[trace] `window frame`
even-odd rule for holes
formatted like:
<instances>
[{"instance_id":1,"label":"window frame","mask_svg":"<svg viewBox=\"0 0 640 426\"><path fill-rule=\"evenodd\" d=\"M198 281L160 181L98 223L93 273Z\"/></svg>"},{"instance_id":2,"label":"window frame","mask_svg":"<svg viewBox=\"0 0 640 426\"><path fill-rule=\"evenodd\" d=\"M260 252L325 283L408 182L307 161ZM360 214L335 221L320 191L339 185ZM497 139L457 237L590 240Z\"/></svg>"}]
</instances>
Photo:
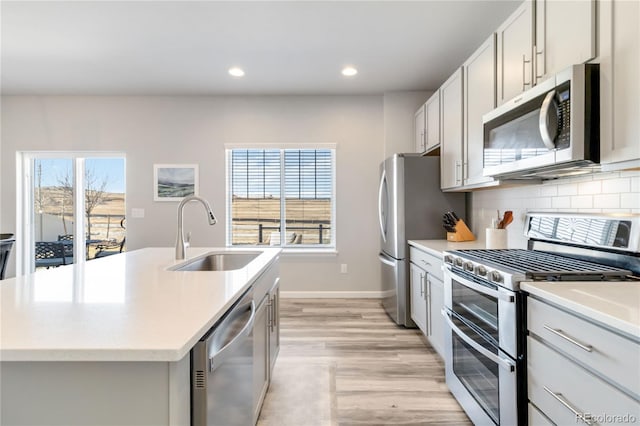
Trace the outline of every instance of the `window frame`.
<instances>
[{"instance_id":1,"label":"window frame","mask_svg":"<svg viewBox=\"0 0 640 426\"><path fill-rule=\"evenodd\" d=\"M246 248L257 246L253 244L232 244L232 197L231 156L233 150L280 150L280 222L282 227L281 234L286 233L286 212L284 150L331 150L331 241L327 244L288 244L282 240L279 245L265 245L265 247L281 248L285 252L301 254L308 253L336 254L338 229L336 216L337 208L336 174L337 166L337 144L322 143L324 144L225 144L225 176L226 180L225 203L226 220L225 227L225 247Z\"/></svg>"},{"instance_id":2,"label":"window frame","mask_svg":"<svg viewBox=\"0 0 640 426\"><path fill-rule=\"evenodd\" d=\"M32 189L34 185L34 161L40 158L51 158L68 159L72 160L74 211L74 224L73 231L75 241L82 241L78 244L74 244L74 254L75 264L86 263L84 245L86 221L84 211L84 205L85 201L84 190L77 192L76 188L85 188L85 160L89 158L122 158L125 164L125 186L126 184L126 153L121 151L18 151L16 156L16 275L18 276L34 272L35 247L33 243L35 239L35 222L34 193Z\"/></svg>"}]
</instances>

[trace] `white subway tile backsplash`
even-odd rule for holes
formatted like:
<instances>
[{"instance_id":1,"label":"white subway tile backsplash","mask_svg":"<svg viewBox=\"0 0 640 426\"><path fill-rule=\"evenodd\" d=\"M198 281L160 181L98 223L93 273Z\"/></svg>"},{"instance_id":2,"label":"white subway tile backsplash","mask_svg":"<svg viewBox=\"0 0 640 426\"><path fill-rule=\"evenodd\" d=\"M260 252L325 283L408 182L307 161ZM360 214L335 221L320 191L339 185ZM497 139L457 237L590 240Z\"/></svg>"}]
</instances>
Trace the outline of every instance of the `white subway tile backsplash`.
<instances>
[{"instance_id":1,"label":"white subway tile backsplash","mask_svg":"<svg viewBox=\"0 0 640 426\"><path fill-rule=\"evenodd\" d=\"M592 208L593 206L593 196L591 195L581 195L577 196L572 196L571 199L571 208L579 209L588 208Z\"/></svg>"},{"instance_id":2,"label":"white subway tile backsplash","mask_svg":"<svg viewBox=\"0 0 640 426\"><path fill-rule=\"evenodd\" d=\"M602 181L602 193L622 193L629 192L631 187L631 182L630 178L618 178L616 179L608 179Z\"/></svg>"},{"instance_id":3,"label":"white subway tile backsplash","mask_svg":"<svg viewBox=\"0 0 640 426\"><path fill-rule=\"evenodd\" d=\"M571 197L566 196L563 196L559 197L553 197L552 200L552 207L555 208L562 209L566 209L571 208Z\"/></svg>"},{"instance_id":4,"label":"white subway tile backsplash","mask_svg":"<svg viewBox=\"0 0 640 426\"><path fill-rule=\"evenodd\" d=\"M601 173L554 181L547 181L542 184L521 186L505 189L495 189L483 191L477 191L472 194L474 209L473 215L474 225L478 229L483 229L490 224L490 219L496 215L495 211L513 210L521 213L522 221L527 211L555 211L589 213L640 213L640 172L634 171ZM508 244L512 245L512 236L510 235ZM514 221L513 225L522 226Z\"/></svg>"},{"instance_id":5,"label":"white subway tile backsplash","mask_svg":"<svg viewBox=\"0 0 640 426\"><path fill-rule=\"evenodd\" d=\"M602 194L598 195L593 195L593 208L620 208L620 194Z\"/></svg>"},{"instance_id":6,"label":"white subway tile backsplash","mask_svg":"<svg viewBox=\"0 0 640 426\"><path fill-rule=\"evenodd\" d=\"M539 195L544 197L545 196L549 197L550 196L557 196L558 194L557 184L553 184L555 185L542 185L539 190Z\"/></svg>"},{"instance_id":7,"label":"white subway tile backsplash","mask_svg":"<svg viewBox=\"0 0 640 426\"><path fill-rule=\"evenodd\" d=\"M632 209L640 207L640 194L636 193L621 193L620 196L620 208Z\"/></svg>"},{"instance_id":8,"label":"white subway tile backsplash","mask_svg":"<svg viewBox=\"0 0 640 426\"><path fill-rule=\"evenodd\" d=\"M568 184L564 184L558 185L558 196L576 195L578 194L577 185L576 183L572 183Z\"/></svg>"},{"instance_id":9,"label":"white subway tile backsplash","mask_svg":"<svg viewBox=\"0 0 640 426\"><path fill-rule=\"evenodd\" d=\"M602 190L602 181L589 181L587 182L583 182L578 184L578 194L584 195L595 194L599 194Z\"/></svg>"}]
</instances>

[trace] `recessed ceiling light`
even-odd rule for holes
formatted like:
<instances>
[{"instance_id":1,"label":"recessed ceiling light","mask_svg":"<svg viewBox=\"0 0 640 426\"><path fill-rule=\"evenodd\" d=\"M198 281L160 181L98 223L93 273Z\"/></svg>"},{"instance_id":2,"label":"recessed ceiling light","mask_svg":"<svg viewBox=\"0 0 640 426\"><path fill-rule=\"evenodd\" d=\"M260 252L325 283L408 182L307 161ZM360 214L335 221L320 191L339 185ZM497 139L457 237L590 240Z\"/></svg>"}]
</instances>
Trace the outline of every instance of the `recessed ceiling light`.
<instances>
[{"instance_id":1,"label":"recessed ceiling light","mask_svg":"<svg viewBox=\"0 0 640 426\"><path fill-rule=\"evenodd\" d=\"M237 67L233 67L228 70L229 74L235 77L241 77L245 75L245 73L241 68Z\"/></svg>"},{"instance_id":2,"label":"recessed ceiling light","mask_svg":"<svg viewBox=\"0 0 640 426\"><path fill-rule=\"evenodd\" d=\"M349 66L342 69L342 74L345 76L349 77L354 76L358 73L357 69Z\"/></svg>"}]
</instances>

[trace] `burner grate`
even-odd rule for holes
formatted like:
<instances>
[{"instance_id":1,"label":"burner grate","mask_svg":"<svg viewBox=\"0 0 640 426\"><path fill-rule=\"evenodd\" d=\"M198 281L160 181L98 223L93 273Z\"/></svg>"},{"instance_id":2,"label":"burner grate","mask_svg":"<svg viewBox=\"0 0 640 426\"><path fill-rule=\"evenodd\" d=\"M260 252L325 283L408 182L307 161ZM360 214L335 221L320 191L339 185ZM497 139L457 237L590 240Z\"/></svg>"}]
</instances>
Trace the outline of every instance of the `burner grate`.
<instances>
[{"instance_id":1,"label":"burner grate","mask_svg":"<svg viewBox=\"0 0 640 426\"><path fill-rule=\"evenodd\" d=\"M587 276L618 277L625 277L630 271L592 262L575 259L559 255L534 250L508 249L500 250L479 249L475 250L464 250L454 251L460 256L481 263L489 262L522 273L528 277L536 279L541 278L569 276L576 278Z\"/></svg>"}]
</instances>

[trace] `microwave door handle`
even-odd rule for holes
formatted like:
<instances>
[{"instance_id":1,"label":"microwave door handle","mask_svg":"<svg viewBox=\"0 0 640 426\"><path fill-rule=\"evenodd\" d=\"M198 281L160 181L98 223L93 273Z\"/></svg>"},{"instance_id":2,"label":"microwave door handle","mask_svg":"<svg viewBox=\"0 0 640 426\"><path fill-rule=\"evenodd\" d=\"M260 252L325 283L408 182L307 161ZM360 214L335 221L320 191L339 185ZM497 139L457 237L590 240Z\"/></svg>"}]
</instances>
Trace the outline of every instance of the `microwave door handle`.
<instances>
[{"instance_id":1,"label":"microwave door handle","mask_svg":"<svg viewBox=\"0 0 640 426\"><path fill-rule=\"evenodd\" d=\"M508 371L513 372L515 369L515 363L512 361L496 355L480 345L467 335L455 325L447 311L444 308L440 311L448 325L456 335L466 342L470 346L484 356Z\"/></svg>"},{"instance_id":2,"label":"microwave door handle","mask_svg":"<svg viewBox=\"0 0 640 426\"><path fill-rule=\"evenodd\" d=\"M550 150L555 150L556 148L554 140L557 135L558 120L557 119L557 109L555 105L554 98L556 93L555 89L547 93L541 105L539 119L539 128L543 143ZM552 109L554 114L551 118L549 115Z\"/></svg>"}]
</instances>

